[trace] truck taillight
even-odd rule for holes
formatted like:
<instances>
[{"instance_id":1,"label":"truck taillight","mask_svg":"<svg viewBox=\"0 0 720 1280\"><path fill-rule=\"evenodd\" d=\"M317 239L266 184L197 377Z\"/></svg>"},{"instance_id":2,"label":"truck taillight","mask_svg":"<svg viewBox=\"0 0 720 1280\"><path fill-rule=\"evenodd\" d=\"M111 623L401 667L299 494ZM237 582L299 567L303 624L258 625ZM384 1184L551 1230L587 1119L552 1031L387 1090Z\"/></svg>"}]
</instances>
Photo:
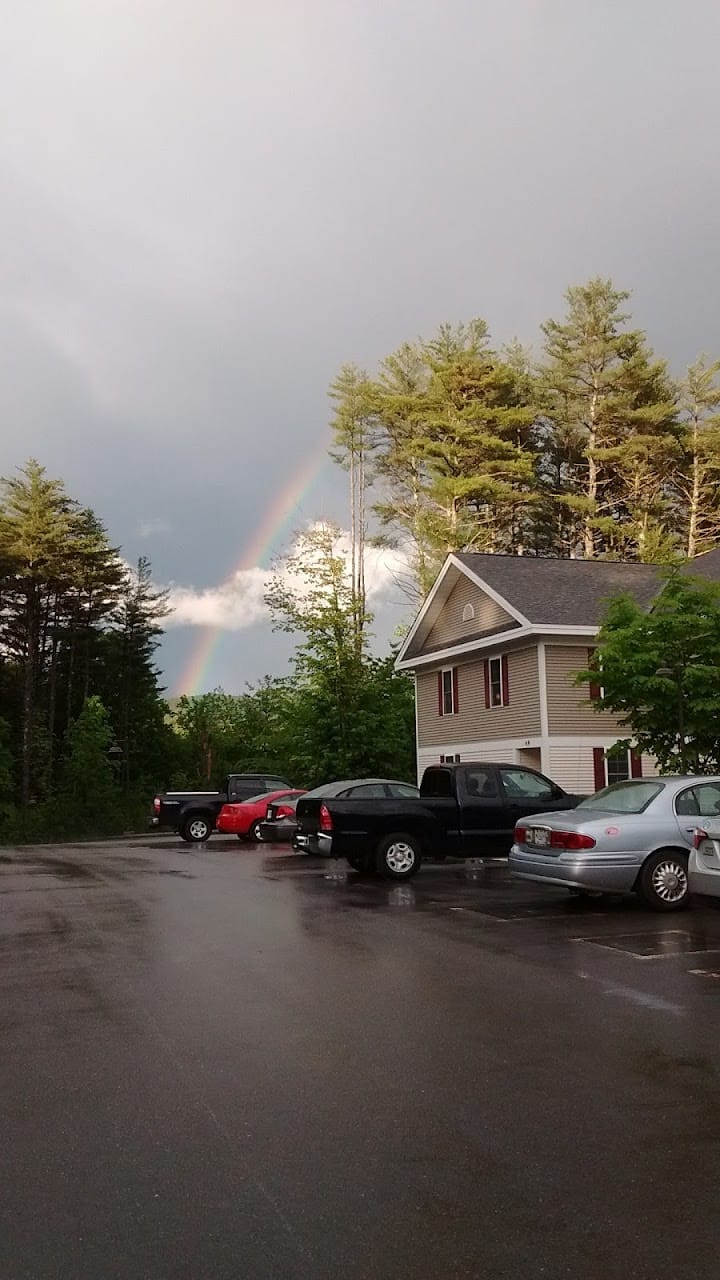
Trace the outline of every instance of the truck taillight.
<instances>
[{"instance_id":1,"label":"truck taillight","mask_svg":"<svg viewBox=\"0 0 720 1280\"><path fill-rule=\"evenodd\" d=\"M693 848L698 849L703 841L709 839L708 833L704 829L698 828L694 831L693 841Z\"/></svg>"},{"instance_id":2,"label":"truck taillight","mask_svg":"<svg viewBox=\"0 0 720 1280\"><path fill-rule=\"evenodd\" d=\"M155 812L159 814L161 807L161 798L156 796L153 801L153 807Z\"/></svg>"},{"instance_id":3,"label":"truck taillight","mask_svg":"<svg viewBox=\"0 0 720 1280\"><path fill-rule=\"evenodd\" d=\"M589 849L595 847L596 843L595 839L588 835L578 832L556 831L551 829L550 836L550 847L565 850L576 850Z\"/></svg>"},{"instance_id":4,"label":"truck taillight","mask_svg":"<svg viewBox=\"0 0 720 1280\"><path fill-rule=\"evenodd\" d=\"M320 808L319 815L319 829L325 832L330 832L333 828L333 824L331 815L326 805L323 803Z\"/></svg>"}]
</instances>

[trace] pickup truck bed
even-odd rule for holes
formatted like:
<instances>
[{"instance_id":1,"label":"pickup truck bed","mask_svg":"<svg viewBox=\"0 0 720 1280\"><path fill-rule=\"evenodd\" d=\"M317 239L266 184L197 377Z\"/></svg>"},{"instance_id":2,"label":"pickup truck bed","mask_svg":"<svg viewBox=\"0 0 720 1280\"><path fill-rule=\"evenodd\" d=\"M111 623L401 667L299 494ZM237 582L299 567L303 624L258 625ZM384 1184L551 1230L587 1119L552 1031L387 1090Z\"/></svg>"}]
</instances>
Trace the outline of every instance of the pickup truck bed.
<instances>
[{"instance_id":1,"label":"pickup truck bed","mask_svg":"<svg viewBox=\"0 0 720 1280\"><path fill-rule=\"evenodd\" d=\"M530 814L574 808L583 797L567 793L543 774L521 766L492 762L469 762L456 765L430 766L423 775L419 798L378 799L371 805L347 799L300 800L296 812L300 841L325 856L345 857L356 870L376 871L392 879L406 879L418 872L423 856L446 857L506 856L510 850L515 822Z\"/></svg>"}]
</instances>

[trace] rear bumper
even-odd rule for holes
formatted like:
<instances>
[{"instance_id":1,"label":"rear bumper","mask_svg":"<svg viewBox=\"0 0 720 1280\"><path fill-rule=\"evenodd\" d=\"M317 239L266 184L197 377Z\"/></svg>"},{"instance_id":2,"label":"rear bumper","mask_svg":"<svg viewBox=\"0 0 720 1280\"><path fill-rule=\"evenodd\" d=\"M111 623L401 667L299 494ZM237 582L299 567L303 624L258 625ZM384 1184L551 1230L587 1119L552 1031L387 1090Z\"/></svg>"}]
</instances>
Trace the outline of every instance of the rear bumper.
<instances>
[{"instance_id":1,"label":"rear bumper","mask_svg":"<svg viewBox=\"0 0 720 1280\"><path fill-rule=\"evenodd\" d=\"M695 895L713 897L720 897L720 869L713 869L704 864L704 859L700 858L696 850L692 849L689 856L688 870L689 892Z\"/></svg>"},{"instance_id":2,"label":"rear bumper","mask_svg":"<svg viewBox=\"0 0 720 1280\"><path fill-rule=\"evenodd\" d=\"M279 824L271 822L260 822L260 831L263 841L270 843L290 843L294 839L295 831L295 827L293 823L283 824Z\"/></svg>"},{"instance_id":3,"label":"rear bumper","mask_svg":"<svg viewBox=\"0 0 720 1280\"><path fill-rule=\"evenodd\" d=\"M528 852L514 845L509 856L509 869L515 877L536 882L552 884L570 888L583 888L595 891L627 893L633 889L639 870L646 855L638 852L588 853L581 854L570 852L553 856Z\"/></svg>"},{"instance_id":4,"label":"rear bumper","mask_svg":"<svg viewBox=\"0 0 720 1280\"><path fill-rule=\"evenodd\" d=\"M324 833L316 833L312 835L296 831L292 840L293 847L299 851L326 857L332 856L332 836Z\"/></svg>"}]
</instances>

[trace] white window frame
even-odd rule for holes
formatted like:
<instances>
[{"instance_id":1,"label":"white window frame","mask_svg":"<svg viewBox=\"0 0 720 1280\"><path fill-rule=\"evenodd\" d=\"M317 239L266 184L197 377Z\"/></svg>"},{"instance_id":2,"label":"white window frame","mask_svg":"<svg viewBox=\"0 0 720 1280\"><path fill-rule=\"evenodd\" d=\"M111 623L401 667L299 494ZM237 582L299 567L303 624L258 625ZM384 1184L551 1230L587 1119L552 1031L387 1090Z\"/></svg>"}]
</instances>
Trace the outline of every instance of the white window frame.
<instances>
[{"instance_id":1,"label":"white window frame","mask_svg":"<svg viewBox=\"0 0 720 1280\"><path fill-rule=\"evenodd\" d=\"M488 658L488 689L490 709L500 708L507 705L504 695L503 668L502 656ZM493 664L497 664L499 696L499 700L496 703L493 699Z\"/></svg>"},{"instance_id":2,"label":"white window frame","mask_svg":"<svg viewBox=\"0 0 720 1280\"><path fill-rule=\"evenodd\" d=\"M607 752L604 755L605 785L608 786L612 785L609 775L609 763L620 762L623 757L613 753L612 759ZM632 754L629 749L625 754L625 759L627 772L624 777L613 778L613 782L627 781L632 780Z\"/></svg>"},{"instance_id":3,"label":"white window frame","mask_svg":"<svg viewBox=\"0 0 720 1280\"><path fill-rule=\"evenodd\" d=\"M443 704L443 717L457 714L457 708L455 696L455 685L456 681L455 672L456 668L452 667L446 667L441 670ZM446 681L447 676L449 683L449 701L450 709L448 709Z\"/></svg>"}]
</instances>

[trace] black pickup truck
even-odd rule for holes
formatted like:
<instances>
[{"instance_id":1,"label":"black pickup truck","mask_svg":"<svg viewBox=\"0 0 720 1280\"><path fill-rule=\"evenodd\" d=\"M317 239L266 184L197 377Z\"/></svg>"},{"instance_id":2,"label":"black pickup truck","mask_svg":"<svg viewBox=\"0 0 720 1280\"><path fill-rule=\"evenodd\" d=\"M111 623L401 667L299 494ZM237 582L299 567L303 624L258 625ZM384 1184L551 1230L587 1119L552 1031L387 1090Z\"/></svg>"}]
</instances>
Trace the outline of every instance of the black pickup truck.
<instances>
[{"instance_id":1,"label":"black pickup truck","mask_svg":"<svg viewBox=\"0 0 720 1280\"><path fill-rule=\"evenodd\" d=\"M225 803L238 803L265 792L292 787L286 780L267 773L229 774L225 779L223 789L215 792L170 792L156 796L153 801L151 823L154 827L168 827L177 831L186 842L199 843L207 840L215 828L217 815Z\"/></svg>"},{"instance_id":2,"label":"black pickup truck","mask_svg":"<svg viewBox=\"0 0 720 1280\"><path fill-rule=\"evenodd\" d=\"M343 857L358 871L375 871L391 879L408 879L419 871L423 855L441 859L449 855L459 858L508 855L516 822L527 814L575 808L583 796L568 794L540 772L518 765L489 762L469 762L461 764L431 766L424 771L419 798L377 799L370 805L347 799L301 797L296 812L299 835L324 856Z\"/></svg>"}]
</instances>

